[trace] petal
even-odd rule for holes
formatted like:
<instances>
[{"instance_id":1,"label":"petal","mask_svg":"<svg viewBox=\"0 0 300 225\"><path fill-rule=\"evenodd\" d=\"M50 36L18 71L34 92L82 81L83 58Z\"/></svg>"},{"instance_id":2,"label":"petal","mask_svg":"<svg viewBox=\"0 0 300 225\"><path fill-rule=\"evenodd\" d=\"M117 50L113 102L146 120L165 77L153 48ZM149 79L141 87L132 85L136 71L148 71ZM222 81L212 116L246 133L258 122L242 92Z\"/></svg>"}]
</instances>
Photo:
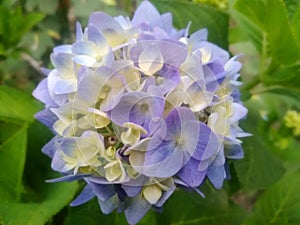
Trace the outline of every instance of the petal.
<instances>
[{"instance_id":1,"label":"petal","mask_svg":"<svg viewBox=\"0 0 300 225\"><path fill-rule=\"evenodd\" d=\"M78 180L82 180L85 177L90 175L88 174L71 174L73 175L68 175L61 177L53 179L47 180L45 181L49 183L63 182L67 181L69 182Z\"/></svg>"},{"instance_id":2,"label":"petal","mask_svg":"<svg viewBox=\"0 0 300 225\"><path fill-rule=\"evenodd\" d=\"M108 214L110 213L117 208L118 208L119 204L119 200L117 195L113 195L111 198L105 201L103 201L99 199L98 198L98 202L100 206L101 210L104 214Z\"/></svg>"},{"instance_id":3,"label":"petal","mask_svg":"<svg viewBox=\"0 0 300 225\"><path fill-rule=\"evenodd\" d=\"M56 70L53 70L49 75L47 81L48 83L49 93L53 100L53 96L55 95L66 94L74 92L77 90L77 78L74 76L73 78L72 76L67 79L66 79L59 77L59 76Z\"/></svg>"},{"instance_id":4,"label":"petal","mask_svg":"<svg viewBox=\"0 0 300 225\"><path fill-rule=\"evenodd\" d=\"M144 187L143 192L143 196L149 203L153 205L156 204L161 197L162 195L162 190L158 185L154 184L153 185L149 185Z\"/></svg>"},{"instance_id":5,"label":"petal","mask_svg":"<svg viewBox=\"0 0 300 225\"><path fill-rule=\"evenodd\" d=\"M122 185L122 188L126 193L129 197L134 197L141 192L142 188L142 186L136 186Z\"/></svg>"},{"instance_id":6,"label":"petal","mask_svg":"<svg viewBox=\"0 0 300 225\"><path fill-rule=\"evenodd\" d=\"M139 68L147 75L150 76L154 74L162 68L163 66L164 60L163 62L163 57L160 50L158 46L151 41L149 42L147 42L143 43L143 50L139 56L138 61Z\"/></svg>"},{"instance_id":7,"label":"petal","mask_svg":"<svg viewBox=\"0 0 300 225\"><path fill-rule=\"evenodd\" d=\"M133 166L137 171L141 171L141 173L147 176L152 177L156 177L163 178L170 177L177 173L184 165L184 154L182 150L175 147L173 143L163 143L165 144L160 146L155 149L156 150L148 151L146 152L145 157L144 165L141 167L137 167Z\"/></svg>"},{"instance_id":8,"label":"petal","mask_svg":"<svg viewBox=\"0 0 300 225\"><path fill-rule=\"evenodd\" d=\"M90 200L94 197L95 197L95 193L94 193L92 188L90 187L92 186L86 185L82 191L76 198L76 199L71 202L70 205L73 206L77 206L82 204Z\"/></svg>"},{"instance_id":9,"label":"petal","mask_svg":"<svg viewBox=\"0 0 300 225\"><path fill-rule=\"evenodd\" d=\"M80 65L81 65L85 66L90 67L94 66L96 62L97 62L95 57L92 57L88 55L76 55L73 59L74 62Z\"/></svg>"},{"instance_id":10,"label":"petal","mask_svg":"<svg viewBox=\"0 0 300 225\"><path fill-rule=\"evenodd\" d=\"M100 54L97 52L97 48L96 44L90 41L81 41L74 43L72 46L72 52L77 55L87 55L95 57L98 57L96 56Z\"/></svg>"},{"instance_id":11,"label":"petal","mask_svg":"<svg viewBox=\"0 0 300 225\"><path fill-rule=\"evenodd\" d=\"M231 106L233 111L233 115L230 118L230 120L232 123L238 121L246 116L248 111L247 108L246 108L242 105L238 103L233 102Z\"/></svg>"},{"instance_id":12,"label":"petal","mask_svg":"<svg viewBox=\"0 0 300 225\"><path fill-rule=\"evenodd\" d=\"M244 155L242 147L239 143L235 143L237 144L233 144L225 145L225 155L227 158L234 159L240 159L244 157Z\"/></svg>"},{"instance_id":13,"label":"petal","mask_svg":"<svg viewBox=\"0 0 300 225\"><path fill-rule=\"evenodd\" d=\"M126 207L124 211L126 218L129 224L137 224L144 216L149 210L151 208L151 204L147 201L140 195L136 196L136 197L128 199L128 200L126 203Z\"/></svg>"},{"instance_id":14,"label":"petal","mask_svg":"<svg viewBox=\"0 0 300 225\"><path fill-rule=\"evenodd\" d=\"M215 188L220 189L222 187L224 180L226 176L226 171L225 173L224 165L217 167L210 166L208 169L207 174L207 175L209 179Z\"/></svg>"},{"instance_id":15,"label":"petal","mask_svg":"<svg viewBox=\"0 0 300 225\"><path fill-rule=\"evenodd\" d=\"M38 85L33 92L33 96L37 99L42 102L47 106L56 106L55 102L51 99L51 97L49 93L48 87L48 83L47 78L45 79L43 79Z\"/></svg>"},{"instance_id":16,"label":"petal","mask_svg":"<svg viewBox=\"0 0 300 225\"><path fill-rule=\"evenodd\" d=\"M207 170L201 171L200 172L198 168L199 166L199 161L195 160L196 159L191 158L187 163L177 174L178 177L188 185L191 187L196 187L200 186L204 179L206 175Z\"/></svg>"},{"instance_id":17,"label":"petal","mask_svg":"<svg viewBox=\"0 0 300 225\"><path fill-rule=\"evenodd\" d=\"M107 44L105 39L96 27L92 25L88 26L88 40L91 41L97 45L95 46L103 47L107 47ZM97 54L101 54L101 55L103 54L99 53Z\"/></svg>"},{"instance_id":18,"label":"petal","mask_svg":"<svg viewBox=\"0 0 300 225\"><path fill-rule=\"evenodd\" d=\"M45 125L51 128L58 119L56 115L48 108L45 109L35 114L35 118Z\"/></svg>"},{"instance_id":19,"label":"petal","mask_svg":"<svg viewBox=\"0 0 300 225\"><path fill-rule=\"evenodd\" d=\"M109 30L119 32L123 30L120 24L110 16L104 13L100 12L95 12L91 14L91 15L88 22L89 26L92 25L97 28L101 33L105 32L105 30Z\"/></svg>"},{"instance_id":20,"label":"petal","mask_svg":"<svg viewBox=\"0 0 300 225\"><path fill-rule=\"evenodd\" d=\"M157 9L148 1L143 1L136 10L134 14L131 22L133 26L137 26L143 23L151 23L160 18L160 15Z\"/></svg>"},{"instance_id":21,"label":"petal","mask_svg":"<svg viewBox=\"0 0 300 225\"><path fill-rule=\"evenodd\" d=\"M94 182L89 178L87 178L85 179L88 184L92 189L95 194L99 200L103 201L107 201L109 199L115 194L115 190L113 185L111 184L98 184Z\"/></svg>"},{"instance_id":22,"label":"petal","mask_svg":"<svg viewBox=\"0 0 300 225\"><path fill-rule=\"evenodd\" d=\"M162 196L159 200L155 205L155 206L160 207L162 207L164 203L165 203L175 190L176 188L177 187L173 184L166 192L165 190Z\"/></svg>"},{"instance_id":23,"label":"petal","mask_svg":"<svg viewBox=\"0 0 300 225\"><path fill-rule=\"evenodd\" d=\"M50 140L47 144L43 146L42 151L45 154L51 158L53 158L54 155L60 144L61 138L62 137L56 136Z\"/></svg>"}]
</instances>

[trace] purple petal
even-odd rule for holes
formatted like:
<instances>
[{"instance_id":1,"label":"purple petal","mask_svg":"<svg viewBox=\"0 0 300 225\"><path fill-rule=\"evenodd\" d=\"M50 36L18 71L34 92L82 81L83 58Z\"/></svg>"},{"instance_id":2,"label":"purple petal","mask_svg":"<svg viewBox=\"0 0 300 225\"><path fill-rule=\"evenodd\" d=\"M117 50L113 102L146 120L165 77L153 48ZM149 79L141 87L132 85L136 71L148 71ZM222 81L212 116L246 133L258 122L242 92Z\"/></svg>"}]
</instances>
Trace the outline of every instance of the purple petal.
<instances>
[{"instance_id":1,"label":"purple petal","mask_svg":"<svg viewBox=\"0 0 300 225\"><path fill-rule=\"evenodd\" d=\"M225 155L227 158L234 159L240 159L244 157L244 155L242 147L239 143L235 143L237 144L233 144L225 145Z\"/></svg>"},{"instance_id":2,"label":"purple petal","mask_svg":"<svg viewBox=\"0 0 300 225\"><path fill-rule=\"evenodd\" d=\"M103 33L108 32L119 32L123 30L120 24L110 16L104 13L100 12L95 12L90 15L88 23L90 27L90 25L92 25L96 27L97 29Z\"/></svg>"},{"instance_id":3,"label":"purple petal","mask_svg":"<svg viewBox=\"0 0 300 225\"><path fill-rule=\"evenodd\" d=\"M50 140L42 149L42 152L51 158L53 158L54 155L60 144L59 143L61 139L61 137L57 136L56 136Z\"/></svg>"},{"instance_id":4,"label":"purple petal","mask_svg":"<svg viewBox=\"0 0 300 225\"><path fill-rule=\"evenodd\" d=\"M77 199L73 200L70 204L70 206L77 206L82 204L90 200L95 197L95 193L94 193L92 188L90 187L92 186L86 185L82 191L76 198Z\"/></svg>"},{"instance_id":5,"label":"purple petal","mask_svg":"<svg viewBox=\"0 0 300 225\"><path fill-rule=\"evenodd\" d=\"M117 208L118 208L119 204L119 200L117 195L113 195L112 197L105 201L103 201L99 199L98 198L98 202L100 206L101 210L104 214L108 214L110 213Z\"/></svg>"},{"instance_id":6,"label":"purple petal","mask_svg":"<svg viewBox=\"0 0 300 225\"><path fill-rule=\"evenodd\" d=\"M196 187L200 186L204 179L206 175L206 170L202 171L199 171L198 169L199 165L199 161L195 160L196 159L191 158L187 163L177 174L178 177L188 185L191 187Z\"/></svg>"},{"instance_id":7,"label":"purple petal","mask_svg":"<svg viewBox=\"0 0 300 225\"><path fill-rule=\"evenodd\" d=\"M197 145L197 149L192 156L195 159L199 160L203 160L203 156L205 152L205 156L204 160L211 157L211 155L215 155L216 147L218 146L219 142L217 138L213 133L209 127L205 124L204 123L200 123L200 128L199 137Z\"/></svg>"},{"instance_id":8,"label":"purple petal","mask_svg":"<svg viewBox=\"0 0 300 225\"><path fill-rule=\"evenodd\" d=\"M186 45L181 42L177 41L164 40L157 42L157 43L159 47L164 59L164 63L167 65L169 65L177 69L178 70L180 66L186 59L188 54L188 50L186 46Z\"/></svg>"},{"instance_id":9,"label":"purple petal","mask_svg":"<svg viewBox=\"0 0 300 225\"><path fill-rule=\"evenodd\" d=\"M200 30L199 30L194 33L190 36L190 42L191 40L194 44L195 43L203 41L206 41L208 36L208 30L206 29L202 29Z\"/></svg>"},{"instance_id":10,"label":"purple petal","mask_svg":"<svg viewBox=\"0 0 300 225\"><path fill-rule=\"evenodd\" d=\"M159 200L155 205L157 207L162 207L163 205L173 193L175 191L176 187L175 185L171 186L166 192L165 190L162 196Z\"/></svg>"},{"instance_id":11,"label":"purple petal","mask_svg":"<svg viewBox=\"0 0 300 225\"><path fill-rule=\"evenodd\" d=\"M53 124L58 120L57 116L48 108L45 109L35 114L35 118L45 125L51 129L52 129Z\"/></svg>"},{"instance_id":12,"label":"purple petal","mask_svg":"<svg viewBox=\"0 0 300 225\"><path fill-rule=\"evenodd\" d=\"M131 92L123 95L118 104L112 109L111 114L111 120L120 126L127 122L132 122L143 126L144 124L146 129L148 129L148 124L152 117L159 117L162 115L164 106L164 101L161 97L151 96L143 92Z\"/></svg>"},{"instance_id":13,"label":"purple petal","mask_svg":"<svg viewBox=\"0 0 300 225\"><path fill-rule=\"evenodd\" d=\"M122 185L122 189L126 192L127 196L132 197L134 197L141 192L142 188L142 186L134 186Z\"/></svg>"},{"instance_id":14,"label":"purple petal","mask_svg":"<svg viewBox=\"0 0 300 225\"><path fill-rule=\"evenodd\" d=\"M151 204L147 201L140 195L136 196L136 197L128 199L128 200L125 207L126 207L124 212L127 220L129 224L137 224L144 216L149 210L151 208Z\"/></svg>"},{"instance_id":15,"label":"purple petal","mask_svg":"<svg viewBox=\"0 0 300 225\"><path fill-rule=\"evenodd\" d=\"M82 41L83 39L83 33L81 25L79 22L76 22L76 41Z\"/></svg>"},{"instance_id":16,"label":"purple petal","mask_svg":"<svg viewBox=\"0 0 300 225\"><path fill-rule=\"evenodd\" d=\"M168 131L166 136L166 140L170 140L174 139L174 137L179 135L182 131L181 131L183 123L191 120L195 120L195 116L193 112L187 108L183 107L176 107L178 108L174 108L167 116L165 120L166 124L168 128Z\"/></svg>"},{"instance_id":17,"label":"purple petal","mask_svg":"<svg viewBox=\"0 0 300 225\"><path fill-rule=\"evenodd\" d=\"M133 26L138 26L143 23L147 23L150 24L154 22L156 20L160 18L160 15L157 9L148 1L143 1L136 10L134 14L131 22Z\"/></svg>"},{"instance_id":18,"label":"purple petal","mask_svg":"<svg viewBox=\"0 0 300 225\"><path fill-rule=\"evenodd\" d=\"M215 188L219 189L223 186L223 182L226 176L226 171L225 173L224 165L217 167L210 166L207 171L207 175L209 179Z\"/></svg>"},{"instance_id":19,"label":"purple petal","mask_svg":"<svg viewBox=\"0 0 300 225\"><path fill-rule=\"evenodd\" d=\"M90 174L71 174L73 175L68 175L61 177L53 179L47 180L45 181L49 183L63 182L67 181L69 182L73 181L80 180L85 177L89 175Z\"/></svg>"},{"instance_id":20,"label":"purple petal","mask_svg":"<svg viewBox=\"0 0 300 225\"><path fill-rule=\"evenodd\" d=\"M67 79L64 79L60 77L57 70L53 70L49 75L47 80L48 82L49 93L52 99L57 95L66 94L74 92L77 90L77 79L75 76ZM54 98L55 103L60 104L55 101L55 99Z\"/></svg>"},{"instance_id":21,"label":"purple petal","mask_svg":"<svg viewBox=\"0 0 300 225\"><path fill-rule=\"evenodd\" d=\"M80 55L84 55L97 56L97 53L95 51L97 47L95 43L91 41L78 41L72 45L72 52L75 54Z\"/></svg>"},{"instance_id":22,"label":"purple petal","mask_svg":"<svg viewBox=\"0 0 300 225\"><path fill-rule=\"evenodd\" d=\"M98 46L108 45L107 44L105 39L96 27L92 25L91 25L89 26L88 27L88 40L93 42L94 43ZM101 53L97 53L101 55L103 54Z\"/></svg>"},{"instance_id":23,"label":"purple petal","mask_svg":"<svg viewBox=\"0 0 300 225\"><path fill-rule=\"evenodd\" d=\"M48 90L48 83L47 78L46 78L41 81L33 92L33 96L37 99L42 102L47 106L57 106L53 100L52 100Z\"/></svg>"},{"instance_id":24,"label":"purple petal","mask_svg":"<svg viewBox=\"0 0 300 225\"><path fill-rule=\"evenodd\" d=\"M93 182L89 179L85 179L86 181L90 186L93 190L93 191L99 200L103 201L107 201L110 198L115 194L115 190L113 185L111 184L98 184Z\"/></svg>"},{"instance_id":25,"label":"purple petal","mask_svg":"<svg viewBox=\"0 0 300 225\"><path fill-rule=\"evenodd\" d=\"M175 147L173 143L169 143L165 142L163 144L158 147L154 150L146 152L144 164L142 168L141 169L142 173L150 177L158 177L163 178L170 177L177 173L182 167L184 164L184 153L182 149L176 148Z\"/></svg>"}]
</instances>

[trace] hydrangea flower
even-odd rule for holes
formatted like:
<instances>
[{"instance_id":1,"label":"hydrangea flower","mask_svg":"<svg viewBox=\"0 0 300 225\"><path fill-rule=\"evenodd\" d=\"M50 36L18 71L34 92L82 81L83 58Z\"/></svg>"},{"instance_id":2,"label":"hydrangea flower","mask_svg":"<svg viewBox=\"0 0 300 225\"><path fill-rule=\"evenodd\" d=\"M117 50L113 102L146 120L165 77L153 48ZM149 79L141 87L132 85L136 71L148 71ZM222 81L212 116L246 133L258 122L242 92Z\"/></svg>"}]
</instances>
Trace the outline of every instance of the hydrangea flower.
<instances>
[{"instance_id":1,"label":"hydrangea flower","mask_svg":"<svg viewBox=\"0 0 300 225\"><path fill-rule=\"evenodd\" d=\"M239 121L246 116L247 110L242 104L239 98L239 71L242 65L237 61L238 56L230 57L227 51L207 41L206 28L189 35L189 23L184 30L176 30L172 24L172 16L169 12L161 15L149 1L143 1L136 11L132 19L121 17L113 17L101 12L92 13L85 29L78 23L75 44L55 47L50 59L55 69L45 71L46 78L38 85L32 94L45 105L45 109L36 114L36 118L54 131L55 137L41 150L52 159L51 168L61 173L60 177L51 182L81 180L87 183L79 196L70 205L80 205L96 197L103 213L107 214L113 211L124 212L129 224L137 224L151 208L160 209L177 188L193 190L204 196L200 189L207 179L217 188L221 188L225 179L229 178L229 173L226 167L229 159L241 159L243 155L240 138L248 135L238 125Z\"/></svg>"}]
</instances>

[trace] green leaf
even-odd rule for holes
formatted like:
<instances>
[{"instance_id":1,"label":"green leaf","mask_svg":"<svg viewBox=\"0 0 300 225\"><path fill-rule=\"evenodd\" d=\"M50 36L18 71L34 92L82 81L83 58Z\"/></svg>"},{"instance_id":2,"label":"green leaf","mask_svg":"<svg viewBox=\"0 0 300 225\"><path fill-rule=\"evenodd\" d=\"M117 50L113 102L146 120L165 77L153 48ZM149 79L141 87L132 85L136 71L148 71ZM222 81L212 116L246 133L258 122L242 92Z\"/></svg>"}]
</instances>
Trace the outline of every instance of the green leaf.
<instances>
[{"instance_id":1,"label":"green leaf","mask_svg":"<svg viewBox=\"0 0 300 225\"><path fill-rule=\"evenodd\" d=\"M275 63L289 65L299 60L299 47L292 33L285 5L282 0L254 0L250 1L246 0L237 0L233 7L234 11L233 14L237 23L245 28L252 28L250 29L245 29L249 36L257 46L259 51L263 52L265 48L269 50L268 54Z\"/></svg>"},{"instance_id":2,"label":"green leaf","mask_svg":"<svg viewBox=\"0 0 300 225\"><path fill-rule=\"evenodd\" d=\"M294 15L297 10L297 9L300 5L300 1L298 0L283 0L286 6L287 11L289 19L292 20L292 19Z\"/></svg>"},{"instance_id":3,"label":"green leaf","mask_svg":"<svg viewBox=\"0 0 300 225\"><path fill-rule=\"evenodd\" d=\"M273 71L269 71L268 73L263 75L261 80L266 84L274 84L279 83L277 84L282 84L282 82L290 82L294 83L296 81L300 81L297 75L299 74L300 70L300 65L294 65L292 66L282 66Z\"/></svg>"},{"instance_id":4,"label":"green leaf","mask_svg":"<svg viewBox=\"0 0 300 225\"><path fill-rule=\"evenodd\" d=\"M24 174L24 178L28 187L38 194L44 187L45 180L49 178L49 171L51 171L51 159L47 156L43 154L41 150L46 143L53 137L53 133L49 129L49 128L45 126L38 121L34 121L28 128L28 137L27 152L25 169ZM31 175L34 174L34 176ZM58 176L60 175L55 175Z\"/></svg>"},{"instance_id":5,"label":"green leaf","mask_svg":"<svg viewBox=\"0 0 300 225\"><path fill-rule=\"evenodd\" d=\"M246 213L240 208L230 202L228 196L224 190L215 190L210 187L209 190L203 190L207 198L202 198L196 193L191 193L180 190L175 192L171 197L166 203L162 214L157 214L157 221L159 225L171 224L174 225L196 225L200 224L223 225L237 225L241 224Z\"/></svg>"},{"instance_id":6,"label":"green leaf","mask_svg":"<svg viewBox=\"0 0 300 225\"><path fill-rule=\"evenodd\" d=\"M254 212L251 216L245 223L245 225L258 224L272 224L276 225L293 224L300 224L300 186L300 175L299 171L294 173L293 173L286 176L267 190L258 200L255 205Z\"/></svg>"},{"instance_id":7,"label":"green leaf","mask_svg":"<svg viewBox=\"0 0 300 225\"><path fill-rule=\"evenodd\" d=\"M0 119L2 120L13 121L17 120L18 121L24 121L33 122L34 120L34 115L37 111L41 109L40 104L39 105L37 101L35 101L33 97L23 92L19 91L15 89L4 86L0 86L0 100L2 107L1 105L0 112Z\"/></svg>"},{"instance_id":8,"label":"green leaf","mask_svg":"<svg viewBox=\"0 0 300 225\"><path fill-rule=\"evenodd\" d=\"M105 216L102 212L96 199L95 197L94 199L82 205L75 207L70 207L68 210L68 215L65 221L64 225L82 224L97 225L98 225L100 220L104 224L115 224L122 225L122 224L126 225L127 224L125 219L124 217L122 222L120 220L116 223L117 217L122 215L118 215L115 213L110 214Z\"/></svg>"},{"instance_id":9,"label":"green leaf","mask_svg":"<svg viewBox=\"0 0 300 225\"><path fill-rule=\"evenodd\" d=\"M75 182L71 183L66 183L46 184L43 191L43 197L41 202L35 203L23 203L1 202L0 207L0 217L1 225L41 225L46 223L52 216L56 214L66 205L72 200L78 188L78 183Z\"/></svg>"},{"instance_id":10,"label":"green leaf","mask_svg":"<svg viewBox=\"0 0 300 225\"><path fill-rule=\"evenodd\" d=\"M33 11L36 7L38 8L40 12L47 13L45 14L51 15L56 13L56 11L58 4L58 0L47 1L31 0L27 0L25 6L28 12L29 11Z\"/></svg>"},{"instance_id":11,"label":"green leaf","mask_svg":"<svg viewBox=\"0 0 300 225\"><path fill-rule=\"evenodd\" d=\"M109 224L126 225L128 224L125 218L124 213L120 213L114 212L108 215L106 215L102 213L96 198L94 198L88 202L76 207L70 207L68 211L68 215L65 221L64 225L83 224L95 225L99 225L99 221L101 221L103 225L104 224ZM156 225L156 219L155 215L157 215L151 209L143 218L138 224L141 225Z\"/></svg>"},{"instance_id":12,"label":"green leaf","mask_svg":"<svg viewBox=\"0 0 300 225\"><path fill-rule=\"evenodd\" d=\"M35 12L24 14L20 6L16 7L6 1L0 7L0 35L1 33L0 40L7 49L12 48L16 48L18 44L24 35L35 25L43 19L45 15L41 13Z\"/></svg>"},{"instance_id":13,"label":"green leaf","mask_svg":"<svg viewBox=\"0 0 300 225\"><path fill-rule=\"evenodd\" d=\"M263 131L265 133L260 132L261 121L263 121L259 114L257 110L257 103L253 101L248 101L247 106L249 110L249 113L246 121L243 121L242 125L244 129L248 132L253 134L253 137L248 137L243 139L244 158L240 160L234 161L235 170L243 188L247 190L253 190L258 189L265 188L271 185L280 179L283 175L285 171L281 161L272 153L272 149L275 148L268 140L266 133ZM252 105L248 104L252 102Z\"/></svg>"},{"instance_id":14,"label":"green leaf","mask_svg":"<svg viewBox=\"0 0 300 225\"><path fill-rule=\"evenodd\" d=\"M228 35L228 30L229 16L225 13L217 9L203 4L199 4L191 2L171 1L164 1L156 0L152 1L156 7L160 10L161 13L170 12L173 14L174 25L179 29L184 29L190 21L192 22L191 29L191 33L202 28L208 28L208 40L226 49L227 49L228 45L227 37Z\"/></svg>"},{"instance_id":15,"label":"green leaf","mask_svg":"<svg viewBox=\"0 0 300 225\"><path fill-rule=\"evenodd\" d=\"M279 85L275 85L277 86L271 86L265 89L264 88L264 92L268 92L277 94L282 95L288 96L294 98L295 100L299 100L300 98L300 90L296 88L288 88L285 86Z\"/></svg>"},{"instance_id":16,"label":"green leaf","mask_svg":"<svg viewBox=\"0 0 300 225\"><path fill-rule=\"evenodd\" d=\"M294 14L292 21L292 30L296 40L297 40L299 46L300 44L300 3L299 1L298 7Z\"/></svg>"},{"instance_id":17,"label":"green leaf","mask_svg":"<svg viewBox=\"0 0 300 225\"><path fill-rule=\"evenodd\" d=\"M11 200L19 200L21 195L24 190L22 182L23 173L24 169L26 154L27 130L27 124L22 125L16 132L3 142L0 147L0 164L2 169L0 171L0 197L1 197L0 201ZM2 126L1 132L5 132ZM7 194L1 194L5 192Z\"/></svg>"}]
</instances>

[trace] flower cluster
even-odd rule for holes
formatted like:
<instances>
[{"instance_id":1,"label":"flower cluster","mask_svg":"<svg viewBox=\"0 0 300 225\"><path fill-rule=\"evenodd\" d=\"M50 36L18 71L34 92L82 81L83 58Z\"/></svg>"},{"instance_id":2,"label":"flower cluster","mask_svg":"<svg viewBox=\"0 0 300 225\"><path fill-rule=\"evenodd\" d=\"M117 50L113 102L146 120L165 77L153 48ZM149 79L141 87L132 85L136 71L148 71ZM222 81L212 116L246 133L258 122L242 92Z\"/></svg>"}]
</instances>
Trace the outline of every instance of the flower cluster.
<instances>
[{"instance_id":1,"label":"flower cluster","mask_svg":"<svg viewBox=\"0 0 300 225\"><path fill-rule=\"evenodd\" d=\"M36 114L36 118L53 130L55 137L41 150L52 159L51 168L63 175L53 181L69 181L82 179L87 183L82 192L70 205L80 205L96 196L103 213L107 214L115 210L124 211L129 224L136 224L147 212L152 207L156 209L161 207L177 188L192 189L202 195L199 188L207 179L217 188L221 188L224 180L229 177L226 165L228 159L238 159L243 157L240 137L247 135L238 126L238 121L248 113L239 100L238 79L241 66L236 57L230 58L228 52L207 41L206 28L189 35L189 25L184 30L176 30L172 24L172 16L169 12L161 15L149 1L143 1L136 11L132 19L121 17L113 17L101 12L92 13L84 31L78 22L76 33L76 42L71 45L64 45L54 48L51 58L54 69L44 71L47 76L37 87L32 95L45 104L45 109Z\"/></svg>"}]
</instances>

